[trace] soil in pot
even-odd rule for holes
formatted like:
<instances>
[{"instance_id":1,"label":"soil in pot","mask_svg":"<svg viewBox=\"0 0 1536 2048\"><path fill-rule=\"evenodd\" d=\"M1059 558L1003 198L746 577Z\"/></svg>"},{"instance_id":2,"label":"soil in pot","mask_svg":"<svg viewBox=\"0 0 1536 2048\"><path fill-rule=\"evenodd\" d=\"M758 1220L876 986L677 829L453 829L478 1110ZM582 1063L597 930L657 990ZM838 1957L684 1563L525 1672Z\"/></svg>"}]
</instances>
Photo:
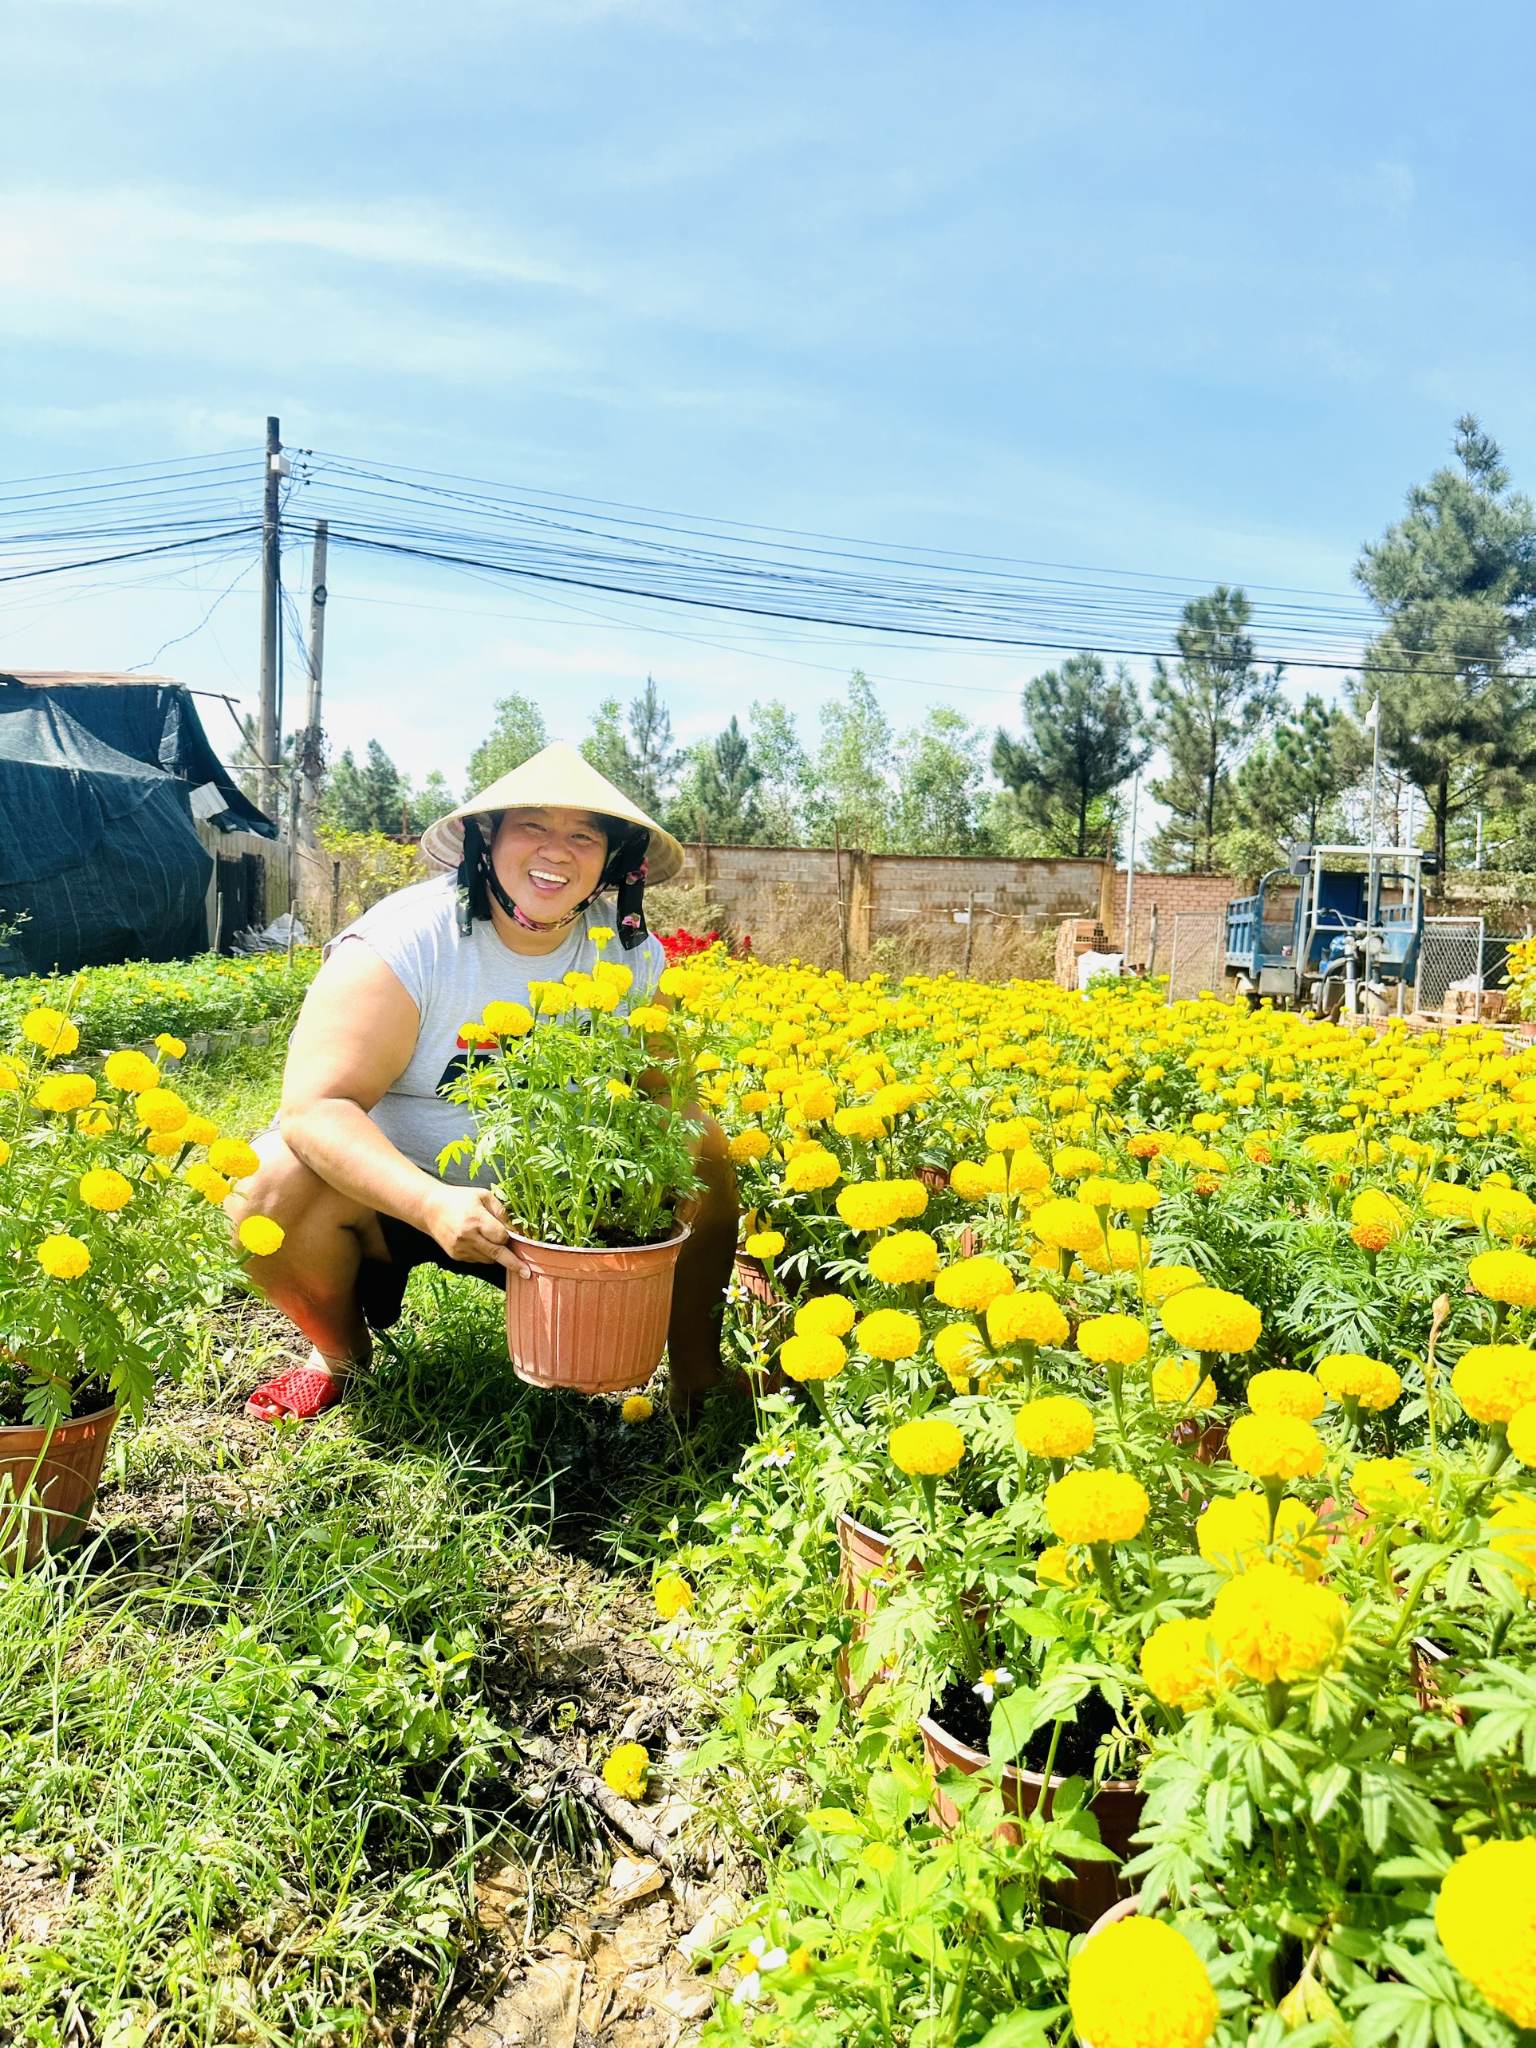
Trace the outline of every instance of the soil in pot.
<instances>
[{"instance_id":1,"label":"soil in pot","mask_svg":"<svg viewBox=\"0 0 1536 2048\"><path fill-rule=\"evenodd\" d=\"M1052 1733L1049 1725L1035 1732L1019 1764L1006 1766L1003 1772L1004 1803L1015 1813L1028 1814L1049 1801L1054 1787L1066 1776L1090 1777L1100 1740L1114 1725L1113 1714L1096 1692L1080 1703L1075 1720L1062 1728L1049 1782L1042 1775ZM920 1725L925 1751L935 1772L952 1766L968 1774L986 1768L991 1711L968 1685L956 1680ZM1073 1878L1046 1887L1041 1908L1047 1922L1079 1931L1134 1889L1120 1877L1120 1865L1105 1861L1075 1865ZM1139 1826L1144 1802L1138 1787L1129 1781L1112 1780L1101 1783L1091 1802L1102 1840L1122 1862L1134 1852L1131 1839ZM947 1830L958 1824L958 1811L941 1786L935 1786L932 1817ZM1019 1831L1006 1821L997 1830L1000 1840L1018 1842ZM950 1722L951 1713L971 1732L964 1735Z\"/></svg>"}]
</instances>

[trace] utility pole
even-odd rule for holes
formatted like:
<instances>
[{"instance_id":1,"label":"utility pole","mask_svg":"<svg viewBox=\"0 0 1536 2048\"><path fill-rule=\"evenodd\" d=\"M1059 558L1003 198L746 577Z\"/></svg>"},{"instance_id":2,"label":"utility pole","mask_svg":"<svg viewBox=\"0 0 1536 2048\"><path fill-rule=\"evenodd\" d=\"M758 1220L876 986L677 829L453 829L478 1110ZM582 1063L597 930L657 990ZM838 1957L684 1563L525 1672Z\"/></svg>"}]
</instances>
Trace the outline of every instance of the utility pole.
<instances>
[{"instance_id":1,"label":"utility pole","mask_svg":"<svg viewBox=\"0 0 1536 2048\"><path fill-rule=\"evenodd\" d=\"M1126 889L1122 951L1122 973L1130 970L1134 932L1134 904L1136 871L1139 798L1139 771L1133 779L1130 817Z\"/></svg>"},{"instance_id":2,"label":"utility pole","mask_svg":"<svg viewBox=\"0 0 1536 2048\"><path fill-rule=\"evenodd\" d=\"M268 416L266 423L266 443L263 502L259 704L257 726L258 788L260 807L269 818L275 818L278 800L277 773L279 738L277 727L277 667L279 638L280 510L279 494L283 471L279 418Z\"/></svg>"},{"instance_id":3,"label":"utility pole","mask_svg":"<svg viewBox=\"0 0 1536 2048\"><path fill-rule=\"evenodd\" d=\"M297 743L295 769L302 790L298 834L302 844L312 848L316 842L320 781L323 770L322 693L325 617L328 593L326 584L328 537L328 521L316 521L312 565L307 665L308 689L304 728Z\"/></svg>"}]
</instances>

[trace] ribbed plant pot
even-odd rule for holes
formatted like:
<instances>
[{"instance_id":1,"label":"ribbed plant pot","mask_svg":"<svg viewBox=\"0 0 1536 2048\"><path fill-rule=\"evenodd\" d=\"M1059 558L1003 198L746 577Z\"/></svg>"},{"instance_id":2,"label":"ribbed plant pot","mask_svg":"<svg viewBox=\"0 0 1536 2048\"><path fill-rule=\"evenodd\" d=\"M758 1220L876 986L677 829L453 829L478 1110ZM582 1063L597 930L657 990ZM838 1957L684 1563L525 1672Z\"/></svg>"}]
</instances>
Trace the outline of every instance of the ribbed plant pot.
<instances>
[{"instance_id":1,"label":"ribbed plant pot","mask_svg":"<svg viewBox=\"0 0 1536 2048\"><path fill-rule=\"evenodd\" d=\"M1089 1927L1118 1902L1131 1896L1135 1888L1120 1878L1121 1867L1131 1853L1131 1839L1140 1824L1145 1799L1134 1782L1109 1780L1099 1786L1090 1803L1103 1841L1121 1861L1075 1864L1073 1878L1045 1888L1043 1911L1048 1922L1078 1930ZM951 1766L970 1776L988 1766L988 1757L952 1735L929 1715L918 1722L926 1756L935 1773ZM1005 1807L1016 1814L1049 1813L1049 1803L1064 1777L1055 1774L1051 1779L1026 1768L1007 1765L1002 1774ZM959 1822L959 1811L941 1786L935 1786L930 1812L938 1825L951 1832ZM1016 1844L1021 1832L1006 1821L997 1829L997 1839Z\"/></svg>"},{"instance_id":2,"label":"ribbed plant pot","mask_svg":"<svg viewBox=\"0 0 1536 2048\"><path fill-rule=\"evenodd\" d=\"M33 1565L45 1549L61 1547L79 1539L94 1502L118 1409L112 1405L86 1416L61 1422L51 1429L27 1426L0 1426L0 1561L11 1560L24 1542L24 1563Z\"/></svg>"},{"instance_id":3,"label":"ribbed plant pot","mask_svg":"<svg viewBox=\"0 0 1536 2048\"><path fill-rule=\"evenodd\" d=\"M652 1245L620 1249L576 1249L543 1243L512 1234L509 1247L533 1274L529 1280L508 1272L506 1302L507 1346L517 1376L534 1385L567 1388L591 1394L629 1390L644 1385L654 1373L666 1344L677 1258L690 1230L685 1226L672 1237Z\"/></svg>"},{"instance_id":4,"label":"ribbed plant pot","mask_svg":"<svg viewBox=\"0 0 1536 2048\"><path fill-rule=\"evenodd\" d=\"M1198 1417L1186 1417L1174 1423L1170 1432L1172 1441L1179 1446L1190 1450L1196 1461L1206 1465L1213 1465L1227 1457L1229 1425L1226 1421L1201 1422Z\"/></svg>"},{"instance_id":5,"label":"ribbed plant pot","mask_svg":"<svg viewBox=\"0 0 1536 2048\"><path fill-rule=\"evenodd\" d=\"M744 1293L768 1307L781 1305L785 1298L765 1264L755 1257L738 1250L734 1259L735 1276Z\"/></svg>"},{"instance_id":6,"label":"ribbed plant pot","mask_svg":"<svg viewBox=\"0 0 1536 2048\"><path fill-rule=\"evenodd\" d=\"M854 1616L851 1639L854 1644L863 1640L866 1620L877 1612L885 1585L889 1583L891 1538L854 1518L845 1511L840 1511L835 1522L840 1556L840 1579L844 1609ZM862 1688L854 1686L847 1650L842 1650L836 1661L836 1672L845 1697L857 1707L873 1684L890 1673L883 1671L875 1673ZM906 1570L916 1576L922 1571L915 1559L907 1561Z\"/></svg>"},{"instance_id":7,"label":"ribbed plant pot","mask_svg":"<svg viewBox=\"0 0 1536 2048\"><path fill-rule=\"evenodd\" d=\"M917 1167L916 1176L920 1183L931 1191L940 1192L947 1190L950 1185L950 1172L948 1168L934 1165L923 1164Z\"/></svg>"}]
</instances>

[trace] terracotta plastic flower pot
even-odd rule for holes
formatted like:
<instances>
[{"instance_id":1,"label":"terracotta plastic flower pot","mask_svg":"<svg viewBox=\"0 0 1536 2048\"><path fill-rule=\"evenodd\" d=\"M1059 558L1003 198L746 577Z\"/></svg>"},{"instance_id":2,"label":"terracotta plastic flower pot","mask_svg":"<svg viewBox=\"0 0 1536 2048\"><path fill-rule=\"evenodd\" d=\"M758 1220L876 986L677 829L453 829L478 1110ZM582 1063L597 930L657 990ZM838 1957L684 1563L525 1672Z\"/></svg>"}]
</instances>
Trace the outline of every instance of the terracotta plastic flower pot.
<instances>
[{"instance_id":1,"label":"terracotta plastic flower pot","mask_svg":"<svg viewBox=\"0 0 1536 2048\"><path fill-rule=\"evenodd\" d=\"M659 1363L666 1343L677 1257L689 1233L686 1226L662 1243L628 1249L574 1249L511 1236L511 1247L534 1275L530 1280L508 1272L506 1308L508 1350L517 1376L534 1385L568 1388L591 1394L628 1390L647 1383Z\"/></svg>"},{"instance_id":2,"label":"terracotta plastic flower pot","mask_svg":"<svg viewBox=\"0 0 1536 2048\"><path fill-rule=\"evenodd\" d=\"M859 1521L844 1511L838 1514L836 1525L840 1556L840 1578L844 1608L855 1617L852 1634L854 1644L863 1640L866 1619L877 1612L884 1584L889 1582L891 1538ZM839 1652L835 1667L842 1690L852 1705L858 1705L875 1681L889 1673L877 1672L862 1689L854 1686L846 1649ZM920 1576L921 1566L913 1559L905 1567L909 1573Z\"/></svg>"},{"instance_id":3,"label":"terracotta plastic flower pot","mask_svg":"<svg viewBox=\"0 0 1536 2048\"><path fill-rule=\"evenodd\" d=\"M925 1164L919 1166L916 1171L916 1178L929 1190L939 1192L947 1190L950 1184L950 1172L947 1168Z\"/></svg>"},{"instance_id":4,"label":"terracotta plastic flower pot","mask_svg":"<svg viewBox=\"0 0 1536 2048\"><path fill-rule=\"evenodd\" d=\"M1187 1417L1175 1422L1170 1431L1172 1441L1178 1446L1190 1449L1196 1461L1206 1465L1218 1463L1227 1456L1229 1423L1219 1420L1203 1424L1197 1417Z\"/></svg>"},{"instance_id":5,"label":"terracotta plastic flower pot","mask_svg":"<svg viewBox=\"0 0 1536 2048\"><path fill-rule=\"evenodd\" d=\"M762 1260L737 1250L734 1261L734 1270L737 1281L748 1296L769 1307L781 1305L785 1298Z\"/></svg>"},{"instance_id":6,"label":"terracotta plastic flower pot","mask_svg":"<svg viewBox=\"0 0 1536 2048\"><path fill-rule=\"evenodd\" d=\"M1090 1804L1104 1842L1122 1862L1094 1862L1075 1865L1072 1879L1046 1887L1043 1914L1050 1923L1080 1930L1089 1926L1117 1902L1131 1896L1134 1888L1120 1877L1121 1864L1132 1854L1131 1839L1140 1824L1145 1799L1134 1782L1109 1780L1099 1786ZM918 1722L925 1753L935 1773L951 1766L970 1776L988 1765L988 1757L950 1734L929 1715ZM1006 1808L1023 1816L1041 1808L1048 1816L1050 1799L1064 1778L1057 1774L1047 1781L1041 1773L1010 1765L1003 1769L1003 1792ZM931 1810L935 1822L949 1832L959 1821L959 1811L940 1785L935 1786ZM1005 1821L996 1831L999 1840L1017 1844L1020 1830Z\"/></svg>"},{"instance_id":7,"label":"terracotta plastic flower pot","mask_svg":"<svg viewBox=\"0 0 1536 2048\"><path fill-rule=\"evenodd\" d=\"M0 1561L13 1560L16 1549L24 1542L24 1563L33 1564L45 1548L57 1548L79 1539L96 1496L107 1448L119 1411L115 1405L46 1429L27 1426L0 1426Z\"/></svg>"}]
</instances>

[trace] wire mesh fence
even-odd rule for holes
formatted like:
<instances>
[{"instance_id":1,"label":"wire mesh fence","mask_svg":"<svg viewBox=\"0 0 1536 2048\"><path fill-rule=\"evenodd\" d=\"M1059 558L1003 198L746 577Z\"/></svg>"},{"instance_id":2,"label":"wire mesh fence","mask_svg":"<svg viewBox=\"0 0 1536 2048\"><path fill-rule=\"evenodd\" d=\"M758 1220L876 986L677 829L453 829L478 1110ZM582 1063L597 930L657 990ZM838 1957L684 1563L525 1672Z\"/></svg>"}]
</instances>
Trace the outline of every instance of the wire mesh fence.
<instances>
[{"instance_id":1,"label":"wire mesh fence","mask_svg":"<svg viewBox=\"0 0 1536 2048\"><path fill-rule=\"evenodd\" d=\"M1172 916L1168 960L1168 1003L1195 998L1205 991L1225 994L1225 916L1224 912L1179 912Z\"/></svg>"},{"instance_id":2,"label":"wire mesh fence","mask_svg":"<svg viewBox=\"0 0 1536 2048\"><path fill-rule=\"evenodd\" d=\"M1484 950L1484 918L1443 916L1425 918L1413 1004L1418 1010L1436 1010L1441 1008L1451 987L1469 982L1481 991Z\"/></svg>"}]
</instances>

